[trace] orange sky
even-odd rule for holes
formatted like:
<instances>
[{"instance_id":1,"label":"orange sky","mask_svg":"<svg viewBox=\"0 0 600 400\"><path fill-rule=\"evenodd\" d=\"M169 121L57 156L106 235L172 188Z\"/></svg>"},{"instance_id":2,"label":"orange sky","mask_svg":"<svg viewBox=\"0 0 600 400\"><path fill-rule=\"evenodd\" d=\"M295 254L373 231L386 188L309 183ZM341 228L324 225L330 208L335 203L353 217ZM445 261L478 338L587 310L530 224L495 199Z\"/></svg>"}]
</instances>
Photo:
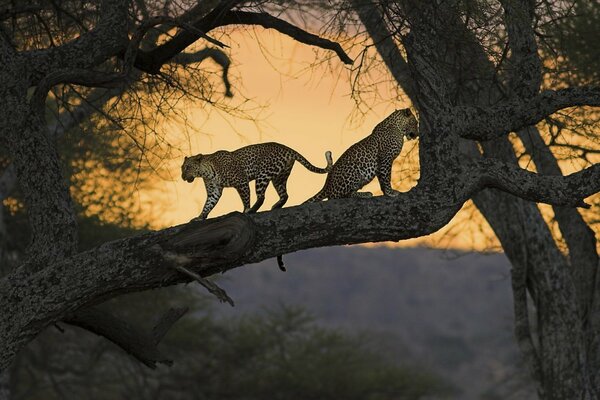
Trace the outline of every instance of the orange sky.
<instances>
[{"instance_id":1,"label":"orange sky","mask_svg":"<svg viewBox=\"0 0 600 400\"><path fill-rule=\"evenodd\" d=\"M244 106L250 109L258 105L265 107L251 112L258 120L257 124L213 110L207 117L206 109L192 108L186 111L191 127L186 129L183 125L172 123L165 127L171 142L180 146L186 154L211 153L221 149L232 150L253 143L276 141L294 148L317 166L325 166L324 151L329 150L333 152L334 161L351 145L369 134L374 126L394 109L408 106L384 83L377 85L378 96L388 101L366 105L372 109L363 116L357 110L355 101L351 97L351 71L336 58L316 67L308 67L332 54L297 43L278 33L257 28L244 28L230 33L226 42L231 48L226 50L233 60L231 75L236 78L233 99L222 98L231 105L239 105L245 101L244 96L252 100ZM159 220L153 224L156 228L184 223L200 213L206 197L203 180L195 180L191 185L180 179L181 160L173 160L166 170L171 179L160 182L156 190L149 193L141 193L141 200L160 205ZM317 192L324 183L325 175L311 173L296 162L288 183L289 200L287 206L299 204ZM442 232L429 239L404 241L406 245L426 244L435 246L445 236L444 246L471 248L475 239L475 248L486 248L482 238L461 234L450 240ZM210 218L243 208L234 189L226 188L220 201L211 213ZM409 154L413 160L416 156L416 142L408 142L394 168L397 181L406 165L401 162ZM267 210L278 199L274 189L269 185L266 201L261 210ZM378 183L374 181L365 188L378 192ZM387 81L386 71L381 71L382 81ZM222 83L215 81L215 87L222 91ZM405 184L397 187L405 191L409 186Z\"/></svg>"}]
</instances>

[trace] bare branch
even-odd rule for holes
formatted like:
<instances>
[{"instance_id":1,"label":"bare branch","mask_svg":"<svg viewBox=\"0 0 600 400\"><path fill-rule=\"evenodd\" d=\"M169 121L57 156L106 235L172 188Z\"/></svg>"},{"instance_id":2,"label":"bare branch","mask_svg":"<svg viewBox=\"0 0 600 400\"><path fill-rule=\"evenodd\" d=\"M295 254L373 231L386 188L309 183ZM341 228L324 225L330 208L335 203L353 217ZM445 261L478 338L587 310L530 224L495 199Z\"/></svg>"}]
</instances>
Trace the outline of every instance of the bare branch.
<instances>
[{"instance_id":1,"label":"bare branch","mask_svg":"<svg viewBox=\"0 0 600 400\"><path fill-rule=\"evenodd\" d=\"M274 29L294 39L298 42L334 51L343 63L350 65L354 62L344 51L339 44L310 33L303 30L281 19L272 16L266 13L258 13L239 11L232 11L227 13L225 21L232 24L259 25L267 29Z\"/></svg>"},{"instance_id":2,"label":"bare branch","mask_svg":"<svg viewBox=\"0 0 600 400\"><path fill-rule=\"evenodd\" d=\"M0 358L0 369L4 368L19 348L47 326L78 310L116 294L187 282L190 278L172 269L172 253L182 257L184 267L203 277L243 265L305 248L329 245L401 239L430 233L445 225L460 208L463 201L456 202L451 195L436 196L413 192L396 198L382 197L371 199L348 199L318 203L250 215L235 213L226 216L188 224L107 243L94 249L57 262L31 275L19 268L0 281L0 303L5 309L0 315L0 351L8 356ZM394 218L403 214L407 218Z\"/></svg>"},{"instance_id":3,"label":"bare branch","mask_svg":"<svg viewBox=\"0 0 600 400\"><path fill-rule=\"evenodd\" d=\"M482 141L493 139L535 124L555 112L568 107L579 106L600 106L600 86L582 86L556 90L546 90L529 100L523 100L515 98L494 106L484 108L469 106L457 107L453 110L458 117L448 122L458 121L453 128L464 138Z\"/></svg>"},{"instance_id":4,"label":"bare branch","mask_svg":"<svg viewBox=\"0 0 600 400\"><path fill-rule=\"evenodd\" d=\"M61 83L67 83L90 87L117 88L126 86L131 77L134 63L141 42L144 36L149 30L158 25L166 23L171 23L175 25L180 25L215 44L225 46L220 42L210 38L205 34L189 24L181 23L170 17L154 17L146 20L137 28L130 41L125 52L123 69L122 72L107 73L105 72L79 68L74 68L60 69L52 72L40 80L30 101L33 111L41 115L43 114L47 94L52 87Z\"/></svg>"},{"instance_id":5,"label":"bare branch","mask_svg":"<svg viewBox=\"0 0 600 400\"><path fill-rule=\"evenodd\" d=\"M362 0L352 0L353 7L358 14L361 21L372 39L377 50L395 79L406 93L408 97L417 101L418 97L418 92L413 79L408 65L401 54L397 45L394 41L391 33L386 27L383 15L380 10L372 1Z\"/></svg>"},{"instance_id":6,"label":"bare branch","mask_svg":"<svg viewBox=\"0 0 600 400\"><path fill-rule=\"evenodd\" d=\"M352 60L343 50L339 44L310 33L303 30L283 20L264 13L260 13L240 11L229 11L225 6L220 5L200 20L192 25L200 31L207 32L219 26L236 25L259 25L269 29L274 29L302 43L315 46L334 51L345 64L352 64ZM136 59L135 66L141 70L153 74L158 73L162 65L174 57L198 39L198 34L185 29L169 41L148 52L140 52Z\"/></svg>"},{"instance_id":7,"label":"bare branch","mask_svg":"<svg viewBox=\"0 0 600 400\"><path fill-rule=\"evenodd\" d=\"M174 265L173 268L183 274L188 276L196 281L205 288L212 294L221 302L226 302L232 306L234 306L234 302L224 290L214 283L206 279L184 267L179 265Z\"/></svg>"},{"instance_id":8,"label":"bare branch","mask_svg":"<svg viewBox=\"0 0 600 400\"><path fill-rule=\"evenodd\" d=\"M85 329L107 339L150 368L155 369L157 363L171 365L172 361L162 355L157 346L164 336L172 326L176 322L187 312L187 308L171 309L161 316L158 322L150 332L146 332L130 323L96 307L90 307L83 310L79 310L76 315L63 319L65 323Z\"/></svg>"}]
</instances>

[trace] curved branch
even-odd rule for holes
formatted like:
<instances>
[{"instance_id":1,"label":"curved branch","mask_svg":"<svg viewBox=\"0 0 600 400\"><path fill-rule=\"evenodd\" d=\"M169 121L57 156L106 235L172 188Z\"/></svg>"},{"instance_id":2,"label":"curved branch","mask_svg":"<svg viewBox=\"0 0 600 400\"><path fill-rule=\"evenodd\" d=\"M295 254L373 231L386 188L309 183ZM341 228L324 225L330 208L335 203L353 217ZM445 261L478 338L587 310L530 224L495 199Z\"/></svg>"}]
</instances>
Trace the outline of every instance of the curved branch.
<instances>
[{"instance_id":1,"label":"curved branch","mask_svg":"<svg viewBox=\"0 0 600 400\"><path fill-rule=\"evenodd\" d=\"M582 86L556 90L546 90L529 100L513 99L495 106L484 108L468 106L458 107L454 109L455 118L447 123L454 125L455 130L464 138L482 141L490 140L535 124L542 120L551 114L562 109L575 106L600 106L600 86Z\"/></svg>"},{"instance_id":2,"label":"curved branch","mask_svg":"<svg viewBox=\"0 0 600 400\"><path fill-rule=\"evenodd\" d=\"M180 65L186 65L194 63L199 63L208 58L210 58L222 67L222 78L225 88L225 95L228 97L233 97L233 94L231 90L231 85L228 73L231 62L226 53L219 49L215 48L205 47L205 48L193 53L185 53L183 52L176 55L173 59L174 62Z\"/></svg>"},{"instance_id":3,"label":"curved branch","mask_svg":"<svg viewBox=\"0 0 600 400\"><path fill-rule=\"evenodd\" d=\"M218 6L214 10L192 25L200 31L207 32L217 27L232 25L260 25L267 29L274 29L302 43L315 46L334 51L345 64L353 64L352 59L346 54L338 43L320 37L303 30L281 19L272 16L266 13L260 13L241 11L231 11L224 6ZM185 30L177 34L174 38L150 51L146 52L139 52L136 58L135 66L139 69L153 75L160 71L161 66L183 51L198 39L198 35L191 31Z\"/></svg>"},{"instance_id":4,"label":"curved branch","mask_svg":"<svg viewBox=\"0 0 600 400\"><path fill-rule=\"evenodd\" d=\"M484 159L477 162L480 178L480 184L484 187L493 187L531 201L563 206L588 208L591 207L582 200L600 191L600 164L596 164L581 171L566 176L546 175L537 174L507 163L493 159Z\"/></svg>"},{"instance_id":5,"label":"curved branch","mask_svg":"<svg viewBox=\"0 0 600 400\"><path fill-rule=\"evenodd\" d=\"M39 115L43 115L45 108L46 98L52 87L62 83L68 83L88 87L107 88L111 88L115 89L124 87L126 83L126 75L121 73L109 73L84 69L66 69L56 71L50 74L40 81L30 100L30 104L33 111Z\"/></svg>"},{"instance_id":6,"label":"curved branch","mask_svg":"<svg viewBox=\"0 0 600 400\"><path fill-rule=\"evenodd\" d=\"M310 33L284 20L274 17L267 13L259 13L239 11L230 11L226 16L224 22L230 24L259 25L267 29L274 29L292 38L298 42L330 50L335 52L343 63L350 65L354 62L344 51L341 46L337 43Z\"/></svg>"}]
</instances>

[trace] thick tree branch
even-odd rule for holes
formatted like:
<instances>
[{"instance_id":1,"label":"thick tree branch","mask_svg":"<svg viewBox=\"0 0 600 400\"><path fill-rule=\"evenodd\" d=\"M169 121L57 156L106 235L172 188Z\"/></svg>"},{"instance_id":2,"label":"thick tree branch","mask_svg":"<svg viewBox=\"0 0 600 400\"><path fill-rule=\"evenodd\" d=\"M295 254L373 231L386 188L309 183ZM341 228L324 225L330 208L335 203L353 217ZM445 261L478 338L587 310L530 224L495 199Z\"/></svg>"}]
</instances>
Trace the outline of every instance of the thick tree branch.
<instances>
[{"instance_id":1,"label":"thick tree branch","mask_svg":"<svg viewBox=\"0 0 600 400\"><path fill-rule=\"evenodd\" d=\"M100 71L96 71L84 69L67 69L53 72L39 82L30 100L30 103L33 110L40 115L45 111L46 99L48 93L53 86L63 83L67 83L82 86L90 87L119 89L126 87L126 75L118 73L107 73Z\"/></svg>"},{"instance_id":2,"label":"thick tree branch","mask_svg":"<svg viewBox=\"0 0 600 400\"><path fill-rule=\"evenodd\" d=\"M171 309L163 314L150 332L145 331L130 323L96 307L90 307L83 310L79 310L76 315L63 319L68 324L79 327L103 337L114 343L142 363L152 369L156 368L157 363L171 365L172 361L162 355L157 346L164 336L172 326L176 322L187 312L187 308Z\"/></svg>"},{"instance_id":3,"label":"thick tree branch","mask_svg":"<svg viewBox=\"0 0 600 400\"><path fill-rule=\"evenodd\" d=\"M600 191L600 164L596 164L581 171L565 176L540 175L507 163L493 159L485 159L477 162L480 176L480 183L486 187L493 187L530 201L539 202L555 205L589 208L590 206L582 200Z\"/></svg>"},{"instance_id":4,"label":"thick tree branch","mask_svg":"<svg viewBox=\"0 0 600 400\"><path fill-rule=\"evenodd\" d=\"M557 203L572 204L594 191L598 191L600 166L596 166L564 178L541 176L491 160L484 160L478 165L485 177L476 180L467 174L459 174L464 181L448 180L447 186L429 187L424 181L409 192L393 198L383 196L370 199L344 199L306 205L250 215L235 213L223 217L196 222L109 243L53 264L34 274L26 275L20 269L0 282L0 304L5 311L0 317L0 353L12 354L47 325L79 310L121 293L141 290L189 281L189 277L178 272L174 267L183 267L203 277L251 263L306 248L377 241L398 240L420 236L434 232L446 224L472 194L485 184L515 193L529 199Z\"/></svg>"},{"instance_id":5,"label":"thick tree branch","mask_svg":"<svg viewBox=\"0 0 600 400\"><path fill-rule=\"evenodd\" d=\"M587 315L592 306L596 282L598 263L598 256L596 248L596 240L594 231L587 225L577 209L569 207L553 206L556 221L569 250L568 255L575 284L578 294L579 308L583 311L583 315ZM534 126L518 132L519 137L533 160L539 173L546 175L562 176L562 172L556 159L549 148L544 142L539 131ZM595 324L600 324L600 321L594 321Z\"/></svg>"},{"instance_id":6,"label":"thick tree branch","mask_svg":"<svg viewBox=\"0 0 600 400\"><path fill-rule=\"evenodd\" d=\"M535 124L555 112L568 107L579 106L600 106L600 86L582 86L556 90L547 90L528 100L523 100L516 98L503 102L497 105L483 108L468 106L457 107L452 110L454 114L448 123L453 125L455 130L464 138L482 141L493 139Z\"/></svg>"},{"instance_id":7,"label":"thick tree branch","mask_svg":"<svg viewBox=\"0 0 600 400\"><path fill-rule=\"evenodd\" d=\"M235 213L222 217L188 224L108 243L91 250L57 262L33 274L28 274L19 269L0 281L0 304L4 310L0 317L0 355L0 369L5 368L16 351L48 325L87 307L119 294L190 281L190 278L173 269L174 262L204 277L242 265L311 247L377 241L396 240L428 234L444 226L460 208L466 199L456 199L450 194L438 195L439 191L424 191L414 190L397 198L381 197L369 200L348 199L307 205L251 215Z\"/></svg>"},{"instance_id":8,"label":"thick tree branch","mask_svg":"<svg viewBox=\"0 0 600 400\"><path fill-rule=\"evenodd\" d=\"M274 17L267 13L259 13L239 11L232 11L226 14L225 21L230 24L258 25L268 29L274 29L288 36L301 43L326 49L335 52L341 61L346 64L351 65L353 61L345 52L339 44L310 33L281 19Z\"/></svg>"},{"instance_id":9,"label":"thick tree branch","mask_svg":"<svg viewBox=\"0 0 600 400\"><path fill-rule=\"evenodd\" d=\"M47 49L24 52L21 54L27 58L27 63L31 68L31 84L34 85L40 80L57 70L74 69L84 69L95 68L111 57L124 52L129 41L128 36L128 10L129 2L118 0L103 0L101 4L99 21L94 29L63 45Z\"/></svg>"}]
</instances>

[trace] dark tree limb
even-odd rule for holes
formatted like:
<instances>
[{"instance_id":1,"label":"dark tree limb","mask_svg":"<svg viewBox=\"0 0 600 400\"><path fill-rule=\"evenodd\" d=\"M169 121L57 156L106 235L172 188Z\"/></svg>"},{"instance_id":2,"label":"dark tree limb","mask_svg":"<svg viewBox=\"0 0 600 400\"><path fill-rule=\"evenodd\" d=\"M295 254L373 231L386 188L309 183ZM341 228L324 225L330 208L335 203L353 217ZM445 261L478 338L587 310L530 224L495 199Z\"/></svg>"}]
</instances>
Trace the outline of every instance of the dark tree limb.
<instances>
[{"instance_id":1,"label":"dark tree limb","mask_svg":"<svg viewBox=\"0 0 600 400\"><path fill-rule=\"evenodd\" d=\"M100 17L97 25L91 30L71 41L60 46L41 50L28 51L19 53L25 58L31 72L31 84L35 85L40 80L57 70L84 68L95 68L107 60L125 51L129 42L127 27L128 27L128 10L129 2L118 0L102 0L100 8Z\"/></svg>"},{"instance_id":2,"label":"dark tree limb","mask_svg":"<svg viewBox=\"0 0 600 400\"><path fill-rule=\"evenodd\" d=\"M150 368L155 369L158 362L170 366L173 362L162 354L157 347L161 340L172 326L176 322L187 312L187 308L171 309L164 313L150 332L145 331L130 323L96 307L89 307L83 310L79 310L77 314L63 319L65 323L81 328L107 339Z\"/></svg>"},{"instance_id":3,"label":"dark tree limb","mask_svg":"<svg viewBox=\"0 0 600 400\"><path fill-rule=\"evenodd\" d=\"M236 213L227 216L196 222L109 243L50 265L34 274L28 275L19 270L0 281L0 304L6 310L0 317L0 354L6 354L0 366L5 367L14 352L46 326L77 310L122 293L142 290L189 281L189 277L173 270L173 261L203 278L240 266L302 249L324 246L405 239L429 234L444 226L455 214L466 200L478 191L481 183L474 173L458 173L456 180L447 180L445 186L438 181L434 190L424 182L409 192L393 198L384 196L371 199L345 199L311 204L249 215ZM549 197L556 193L556 202L564 202L568 195L553 192L550 187L559 183L565 189L574 182L578 184L589 174L598 174L598 168L591 168L571 177L536 177L520 171L517 176L491 174L485 179L542 179L551 179L543 195ZM490 169L506 175L506 169L498 164L489 164ZM575 198L582 192L573 188ZM517 194L523 194L521 188L516 188ZM514 190L507 183L505 190Z\"/></svg>"},{"instance_id":4,"label":"dark tree limb","mask_svg":"<svg viewBox=\"0 0 600 400\"><path fill-rule=\"evenodd\" d=\"M485 159L477 162L481 179L480 183L487 187L494 187L527 200L561 206L589 208L590 206L582 200L600 191L600 164L593 165L583 170L566 176L542 175L528 171L517 166L493 159Z\"/></svg>"},{"instance_id":5,"label":"dark tree limb","mask_svg":"<svg viewBox=\"0 0 600 400\"><path fill-rule=\"evenodd\" d=\"M576 208L569 207L553 206L554 214L563 238L569 249L569 257L571 268L578 294L578 299L584 318L588 318L588 314L592 307L596 285L598 262L595 233L586 223ZM518 132L519 137L525 146L527 151L531 156L539 172L546 175L562 176L562 172L556 159L549 148L544 142L539 131L532 127ZM600 324L599 320L594 324Z\"/></svg>"},{"instance_id":6,"label":"dark tree limb","mask_svg":"<svg viewBox=\"0 0 600 400\"><path fill-rule=\"evenodd\" d=\"M298 42L334 51L345 64L352 64L352 60L343 50L339 44L320 37L305 31L283 20L264 13L225 10L221 7L217 7L199 21L191 25L201 31L207 32L219 26L236 25L260 25L267 29L274 29L293 38ZM198 35L188 30L183 30L172 39L148 52L139 52L134 66L148 73L155 74L160 71L161 66L183 51L198 39Z\"/></svg>"},{"instance_id":7,"label":"dark tree limb","mask_svg":"<svg viewBox=\"0 0 600 400\"><path fill-rule=\"evenodd\" d=\"M220 65L222 69L222 78L225 89L225 95L228 97L232 97L231 84L229 80L229 69L231 62L229 58L221 49L206 47L205 48L193 53L188 53L182 52L175 56L172 61L180 65L186 65L194 63L199 63L208 58L210 58L216 63Z\"/></svg>"},{"instance_id":8,"label":"dark tree limb","mask_svg":"<svg viewBox=\"0 0 600 400\"><path fill-rule=\"evenodd\" d=\"M458 117L447 123L458 123L453 127L464 138L482 141L488 140L508 134L535 124L555 112L568 107L581 106L600 106L600 86L582 86L556 90L546 90L528 100L523 100L515 98L490 107L477 107L467 106L457 107L454 111Z\"/></svg>"},{"instance_id":9,"label":"dark tree limb","mask_svg":"<svg viewBox=\"0 0 600 400\"><path fill-rule=\"evenodd\" d=\"M508 43L511 53L507 63L510 65L509 75L510 79L509 85L511 90L519 96L526 98L532 97L538 93L542 80L542 67L540 58L537 52L538 51L533 25L535 14L535 0L501 0L504 11L504 19L508 35Z\"/></svg>"}]
</instances>

